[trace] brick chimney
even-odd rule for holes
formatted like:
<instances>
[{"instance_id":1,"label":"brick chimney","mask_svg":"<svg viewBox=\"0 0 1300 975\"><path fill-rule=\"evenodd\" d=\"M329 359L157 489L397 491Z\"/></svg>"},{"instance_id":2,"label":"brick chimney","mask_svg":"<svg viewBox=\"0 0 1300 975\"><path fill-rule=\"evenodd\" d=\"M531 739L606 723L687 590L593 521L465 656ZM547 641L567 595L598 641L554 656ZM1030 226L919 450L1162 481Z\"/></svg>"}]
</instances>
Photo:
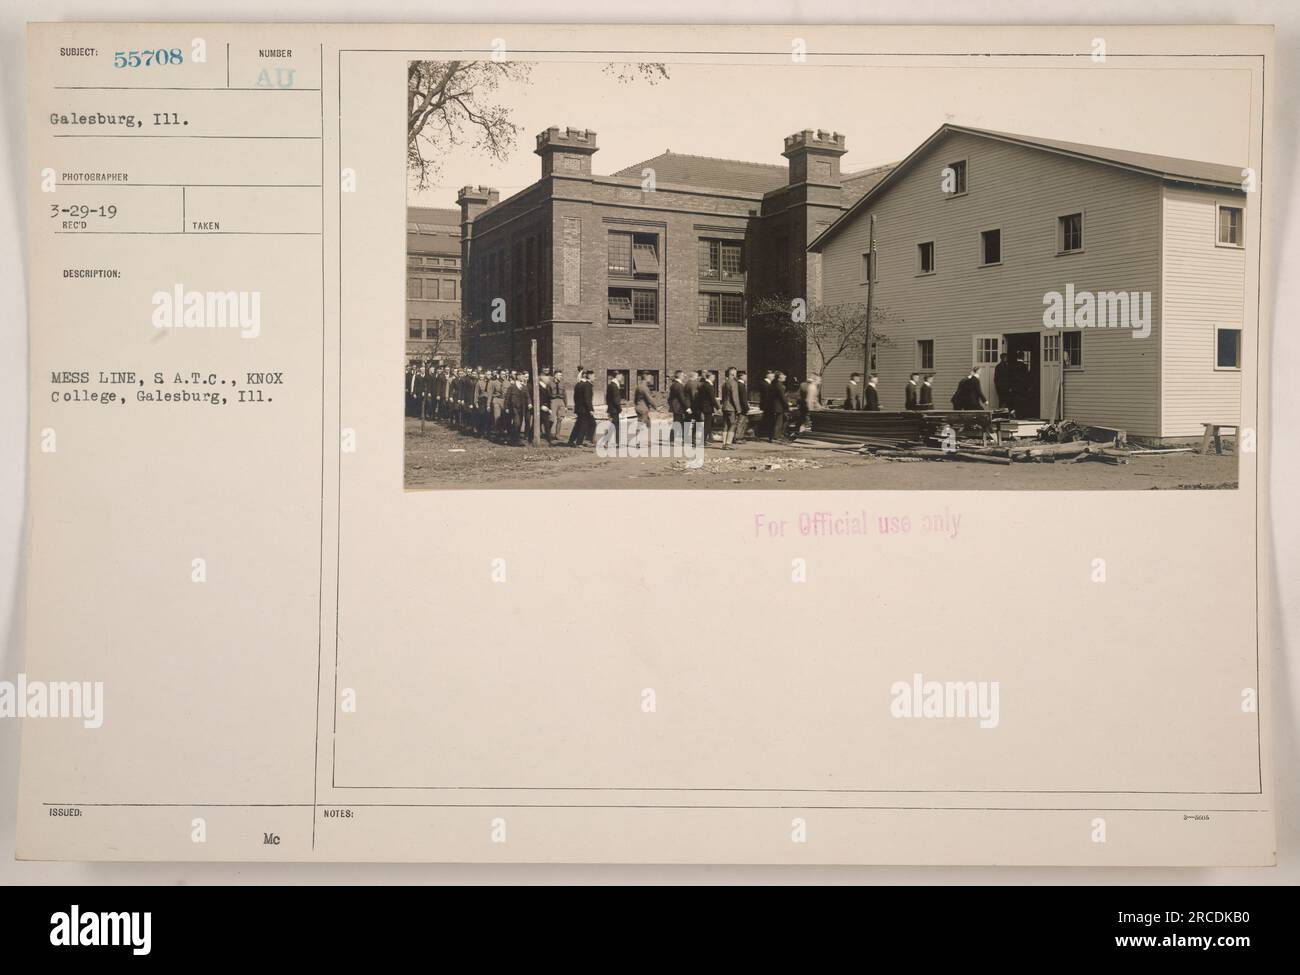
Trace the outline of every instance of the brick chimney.
<instances>
[{"instance_id":1,"label":"brick chimney","mask_svg":"<svg viewBox=\"0 0 1300 975\"><path fill-rule=\"evenodd\" d=\"M785 137L783 154L789 161L789 175L788 182L792 185L805 182L836 186L840 186L840 157L845 154L845 136L839 133L808 129Z\"/></svg>"},{"instance_id":2,"label":"brick chimney","mask_svg":"<svg viewBox=\"0 0 1300 975\"><path fill-rule=\"evenodd\" d=\"M542 158L542 176L560 175L591 176L591 157L597 150L596 131L581 129L551 127L537 135L535 152Z\"/></svg>"},{"instance_id":3,"label":"brick chimney","mask_svg":"<svg viewBox=\"0 0 1300 975\"><path fill-rule=\"evenodd\" d=\"M472 222L482 211L496 205L499 201L499 191L488 187L478 186L464 186L458 192L457 201L461 211L462 234L464 234L465 225Z\"/></svg>"}]
</instances>

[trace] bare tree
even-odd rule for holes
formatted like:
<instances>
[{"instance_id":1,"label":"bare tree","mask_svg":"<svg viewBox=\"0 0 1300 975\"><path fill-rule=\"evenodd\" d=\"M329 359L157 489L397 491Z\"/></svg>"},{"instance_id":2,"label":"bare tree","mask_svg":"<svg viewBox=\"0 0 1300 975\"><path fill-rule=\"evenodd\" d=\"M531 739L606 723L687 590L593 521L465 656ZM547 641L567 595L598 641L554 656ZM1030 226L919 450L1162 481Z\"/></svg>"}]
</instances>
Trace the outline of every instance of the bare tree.
<instances>
[{"instance_id":1,"label":"bare tree","mask_svg":"<svg viewBox=\"0 0 1300 975\"><path fill-rule=\"evenodd\" d=\"M471 349L479 326L475 320L465 316L459 311L444 313L440 319L436 332L430 340L426 331L427 344L411 357L422 361L452 357L459 363L466 362L466 352Z\"/></svg>"},{"instance_id":2,"label":"bare tree","mask_svg":"<svg viewBox=\"0 0 1300 975\"><path fill-rule=\"evenodd\" d=\"M412 61L408 67L408 128L407 163L418 190L427 190L440 168L441 162L452 148L468 143L496 160L505 160L514 147L519 127L510 119L510 108L499 100L498 91L506 83L523 83L530 78L532 65L526 62L492 61ZM660 62L608 63L602 70L623 85L641 80L653 85L669 77L668 67Z\"/></svg>"},{"instance_id":3,"label":"bare tree","mask_svg":"<svg viewBox=\"0 0 1300 975\"><path fill-rule=\"evenodd\" d=\"M650 85L656 85L659 81L669 79L669 71L666 64L657 62L646 62L618 63L612 62L605 64L602 70L605 74L614 78L621 84L627 84L637 80L644 80Z\"/></svg>"},{"instance_id":4,"label":"bare tree","mask_svg":"<svg viewBox=\"0 0 1300 975\"><path fill-rule=\"evenodd\" d=\"M519 127L509 119L509 109L498 101L496 94L502 83L527 81L532 65L524 62L490 61L412 61L408 67L408 132L407 157L408 171L415 177L417 189L426 190L439 170L442 160L452 148L467 142L496 160L504 160L514 145Z\"/></svg>"},{"instance_id":5,"label":"bare tree","mask_svg":"<svg viewBox=\"0 0 1300 975\"><path fill-rule=\"evenodd\" d=\"M851 302L832 304L807 302L803 299L775 295L756 299L752 314L761 318L766 327L781 336L795 341L810 352L818 361L809 363L809 371L823 374L831 363L842 357L852 354L860 357L868 323L866 302ZM892 317L886 309L877 306L871 313L871 338L874 345L888 345L891 339L880 328L881 323L891 321Z\"/></svg>"}]
</instances>

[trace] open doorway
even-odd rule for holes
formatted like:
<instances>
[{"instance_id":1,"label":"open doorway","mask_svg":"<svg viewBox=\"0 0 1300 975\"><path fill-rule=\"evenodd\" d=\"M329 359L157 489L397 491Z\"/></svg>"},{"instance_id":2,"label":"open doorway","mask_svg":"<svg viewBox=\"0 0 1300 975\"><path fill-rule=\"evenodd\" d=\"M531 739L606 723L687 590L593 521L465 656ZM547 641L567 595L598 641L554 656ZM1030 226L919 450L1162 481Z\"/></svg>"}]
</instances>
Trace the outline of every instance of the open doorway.
<instances>
[{"instance_id":1,"label":"open doorway","mask_svg":"<svg viewBox=\"0 0 1300 975\"><path fill-rule=\"evenodd\" d=\"M1004 336L1006 354L1012 369L1012 392L1008 403L1002 404L1010 407L1018 419L1040 419L1041 369L1040 332L1009 333Z\"/></svg>"}]
</instances>

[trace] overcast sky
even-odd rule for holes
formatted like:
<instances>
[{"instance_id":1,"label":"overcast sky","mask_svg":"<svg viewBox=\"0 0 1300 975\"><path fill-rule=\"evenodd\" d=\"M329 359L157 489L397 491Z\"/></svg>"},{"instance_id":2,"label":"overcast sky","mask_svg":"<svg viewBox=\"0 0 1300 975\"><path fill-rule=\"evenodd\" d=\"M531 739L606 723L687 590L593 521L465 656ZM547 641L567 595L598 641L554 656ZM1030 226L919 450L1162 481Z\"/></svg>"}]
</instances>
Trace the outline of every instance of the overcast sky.
<instances>
[{"instance_id":1,"label":"overcast sky","mask_svg":"<svg viewBox=\"0 0 1300 975\"><path fill-rule=\"evenodd\" d=\"M499 93L520 128L518 142L506 163L496 162L465 146L444 159L434 187L423 193L411 192L409 203L453 208L458 187L490 184L506 197L537 180L541 162L533 152L535 135L551 125L596 129L599 149L593 160L595 173L613 172L669 149L675 152L780 164L783 136L805 128L832 129L846 134L845 172L899 160L945 122L1241 166L1248 160L1249 75L1243 69L1182 67L1124 67L1114 59L1102 66L1083 60L1068 65L1022 62L1012 67L875 67L802 64L670 63L670 78L652 86L641 80L622 85L596 62L545 62L534 65L530 82L503 86Z\"/></svg>"}]
</instances>

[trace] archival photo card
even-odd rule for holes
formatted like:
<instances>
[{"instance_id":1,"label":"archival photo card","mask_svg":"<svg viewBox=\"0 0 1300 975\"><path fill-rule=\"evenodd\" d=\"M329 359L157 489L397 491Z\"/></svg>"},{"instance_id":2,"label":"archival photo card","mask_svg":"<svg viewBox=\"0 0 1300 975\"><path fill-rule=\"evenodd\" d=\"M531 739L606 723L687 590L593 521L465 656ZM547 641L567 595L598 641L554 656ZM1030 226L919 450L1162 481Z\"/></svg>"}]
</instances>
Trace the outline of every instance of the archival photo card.
<instances>
[{"instance_id":1,"label":"archival photo card","mask_svg":"<svg viewBox=\"0 0 1300 975\"><path fill-rule=\"evenodd\" d=\"M1272 29L1248 27L962 28L36 23L27 35L30 394L25 666L0 697L23 720L17 851L21 859L756 864L1264 865L1274 861L1269 442Z\"/></svg>"}]
</instances>

